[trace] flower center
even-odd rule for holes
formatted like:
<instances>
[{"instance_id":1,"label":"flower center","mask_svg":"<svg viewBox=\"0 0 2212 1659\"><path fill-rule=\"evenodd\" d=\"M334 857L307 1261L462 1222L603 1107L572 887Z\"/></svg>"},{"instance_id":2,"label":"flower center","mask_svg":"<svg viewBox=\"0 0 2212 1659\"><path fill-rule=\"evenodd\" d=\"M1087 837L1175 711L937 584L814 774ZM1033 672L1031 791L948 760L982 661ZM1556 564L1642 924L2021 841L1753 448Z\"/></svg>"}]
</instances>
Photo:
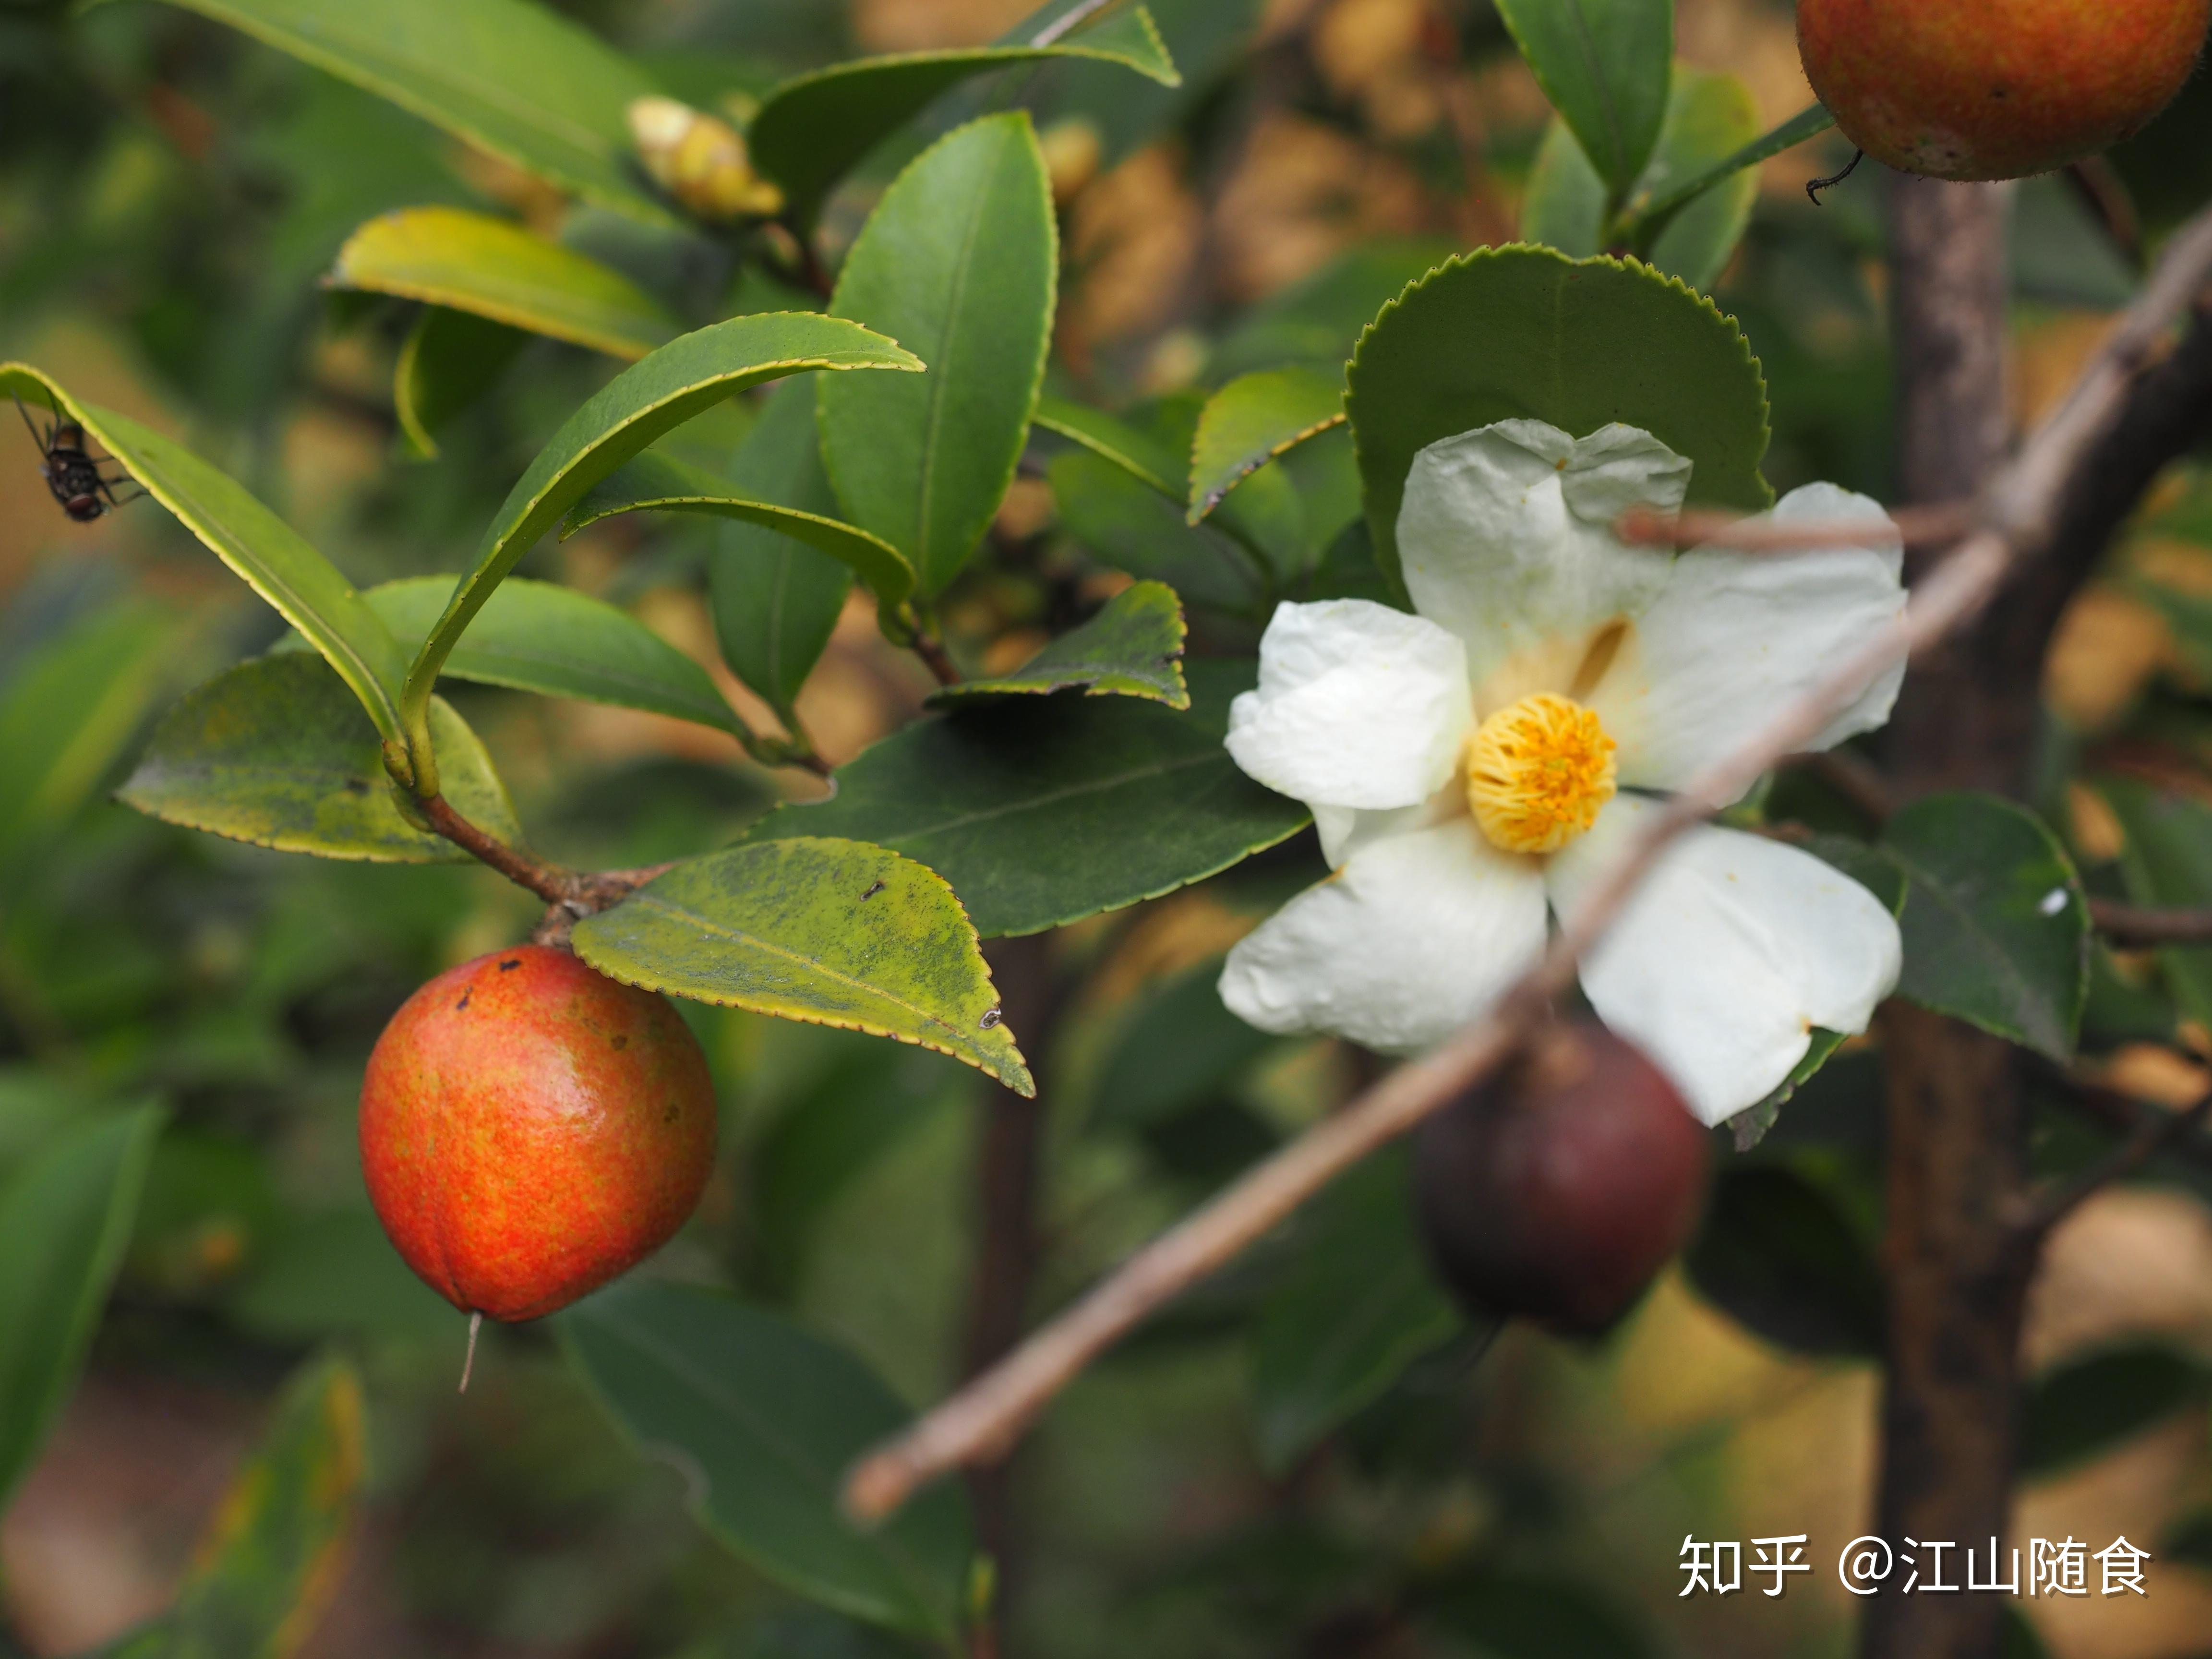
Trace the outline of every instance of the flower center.
<instances>
[{"instance_id":1,"label":"flower center","mask_svg":"<svg viewBox=\"0 0 2212 1659\"><path fill-rule=\"evenodd\" d=\"M1593 712L1567 697L1543 692L1526 696L1490 715L1468 741L1464 755L1468 800L1477 823L1492 843L1511 853L1553 853L1590 828L1602 806L1616 793L1615 744Z\"/></svg>"}]
</instances>

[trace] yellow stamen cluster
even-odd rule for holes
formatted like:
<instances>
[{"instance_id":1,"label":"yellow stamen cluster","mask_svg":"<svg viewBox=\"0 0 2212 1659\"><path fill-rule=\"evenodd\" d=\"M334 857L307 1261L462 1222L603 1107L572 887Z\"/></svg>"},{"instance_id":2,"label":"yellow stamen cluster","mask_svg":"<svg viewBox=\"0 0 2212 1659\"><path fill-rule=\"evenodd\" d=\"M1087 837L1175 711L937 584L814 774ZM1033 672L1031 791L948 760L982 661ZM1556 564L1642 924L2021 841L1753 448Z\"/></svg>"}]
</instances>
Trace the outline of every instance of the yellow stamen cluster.
<instances>
[{"instance_id":1,"label":"yellow stamen cluster","mask_svg":"<svg viewBox=\"0 0 2212 1659\"><path fill-rule=\"evenodd\" d=\"M1565 696L1541 692L1522 699L1491 714L1468 740L1465 750L1466 787L1470 808L1480 828L1493 844L1511 853L1540 854L1554 852L1590 828L1601 808L1616 793L1615 744L1593 712Z\"/></svg>"}]
</instances>

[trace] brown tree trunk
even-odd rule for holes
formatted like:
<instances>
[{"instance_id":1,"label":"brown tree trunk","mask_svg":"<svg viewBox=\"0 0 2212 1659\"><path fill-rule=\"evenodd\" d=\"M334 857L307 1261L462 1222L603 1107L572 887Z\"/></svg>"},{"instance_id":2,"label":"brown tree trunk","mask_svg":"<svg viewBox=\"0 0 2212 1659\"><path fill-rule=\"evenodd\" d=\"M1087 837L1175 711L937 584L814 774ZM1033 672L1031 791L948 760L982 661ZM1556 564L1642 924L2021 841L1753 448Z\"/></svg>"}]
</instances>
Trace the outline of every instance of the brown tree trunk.
<instances>
[{"instance_id":1,"label":"brown tree trunk","mask_svg":"<svg viewBox=\"0 0 2212 1659\"><path fill-rule=\"evenodd\" d=\"M965 1376L972 1378L1012 1349L1025 1333L1039 1253L1039 1212L1047 1075L1043 1062L1066 990L1053 963L1048 934L994 941L987 949L1006 1024L1014 1033L1037 1081L1038 1096L1028 1100L1003 1087L989 1085L982 1104L976 1158L977 1234L963 1362ZM968 1481L979 1547L994 1563L998 1603L976 1638L978 1659L998 1659L1003 1651L1000 1611L1019 1570L1018 1534L1012 1510L1011 1459L973 1469Z\"/></svg>"},{"instance_id":2,"label":"brown tree trunk","mask_svg":"<svg viewBox=\"0 0 2212 1659\"><path fill-rule=\"evenodd\" d=\"M2000 1040L1911 1006L1893 1003L1881 1022L1887 1078L1887 1230L1882 1256L1887 1334L1877 1533L1928 1571L1928 1551L1914 1552L1907 1540L1948 1541L1946 1580L1963 1584L1966 1547L1985 1552L2006 1533L2017 1434L2017 1360L2026 1283L2033 1261L2013 1219L2026 1182L2026 1126L2013 1050ZM1889 216L1900 496L1910 504L1957 500L1979 492L2006 445L2007 201L2003 187L1955 185L1900 178L1892 179ZM1890 733L1890 760L1905 793L1967 787L2020 793L2033 748L2041 641L2021 649L1998 611L1913 667ZM1869 1604L1861 1636L1864 1659L1996 1659L2002 1639L2002 1599L1990 1595L1903 1593L1904 1566Z\"/></svg>"}]
</instances>

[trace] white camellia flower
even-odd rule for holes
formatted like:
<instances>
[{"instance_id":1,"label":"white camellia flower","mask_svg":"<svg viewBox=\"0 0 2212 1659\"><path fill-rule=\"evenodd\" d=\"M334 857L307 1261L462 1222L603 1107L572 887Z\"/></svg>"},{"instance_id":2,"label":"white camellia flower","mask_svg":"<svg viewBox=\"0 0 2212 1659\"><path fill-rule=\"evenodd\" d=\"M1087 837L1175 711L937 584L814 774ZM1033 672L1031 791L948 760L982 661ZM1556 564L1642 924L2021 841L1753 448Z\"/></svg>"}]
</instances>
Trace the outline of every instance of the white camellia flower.
<instances>
[{"instance_id":1,"label":"white camellia flower","mask_svg":"<svg viewBox=\"0 0 2212 1659\"><path fill-rule=\"evenodd\" d=\"M1311 806L1334 876L1296 898L1233 950L1219 983L1227 1006L1261 1030L1336 1034L1389 1053L1425 1048L1476 1016L1541 955L1550 911L1568 918L1665 793L1738 747L1846 654L1895 620L1905 604L1898 543L1774 556L1701 548L1677 556L1620 545L1610 527L1630 507L1680 507L1692 465L1642 430L1613 424L1579 441L1540 422L1516 419L1430 445L1413 461L1397 528L1404 577L1418 616L1358 599L1280 605L1262 638L1259 687L1234 703L1226 747L1248 775ZM1716 1123L1765 1098L1807 1054L1813 1027L1856 1034L1899 978L1900 934L1887 908L1863 888L1810 854L1770 839L1705 825L1671 847L1580 971L1595 1012L1664 1068L1702 1119ZM1776 522L1891 524L1877 503L1830 485L1812 485L1781 501ZM1816 740L1825 748L1886 720L1903 676L1901 665L1871 684Z\"/></svg>"}]
</instances>

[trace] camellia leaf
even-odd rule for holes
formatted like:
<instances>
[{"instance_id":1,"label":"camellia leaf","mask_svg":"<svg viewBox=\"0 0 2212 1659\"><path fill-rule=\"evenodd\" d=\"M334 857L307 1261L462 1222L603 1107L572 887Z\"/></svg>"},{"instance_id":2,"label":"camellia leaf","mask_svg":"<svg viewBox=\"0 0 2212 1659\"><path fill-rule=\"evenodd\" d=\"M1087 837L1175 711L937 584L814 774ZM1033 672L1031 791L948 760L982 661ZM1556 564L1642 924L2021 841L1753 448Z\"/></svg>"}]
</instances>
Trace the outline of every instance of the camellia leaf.
<instances>
[{"instance_id":1,"label":"camellia leaf","mask_svg":"<svg viewBox=\"0 0 2212 1659\"><path fill-rule=\"evenodd\" d=\"M1462 1328L1462 1317L1437 1285L1416 1236L1407 1198L1407 1162L1401 1147L1370 1157L1342 1177L1299 1218L1286 1274L1263 1302L1253 1337L1252 1384L1255 1431L1262 1468L1279 1476L1335 1427L1379 1396L1412 1362L1450 1339Z\"/></svg>"},{"instance_id":2,"label":"camellia leaf","mask_svg":"<svg viewBox=\"0 0 2212 1659\"><path fill-rule=\"evenodd\" d=\"M1164 1122L1218 1097L1278 1040L1230 1012L1217 989L1222 963L1217 957L1155 988L1129 1019L1101 1070L1089 1121L1098 1128L1144 1127Z\"/></svg>"},{"instance_id":3,"label":"camellia leaf","mask_svg":"<svg viewBox=\"0 0 2212 1659\"><path fill-rule=\"evenodd\" d=\"M332 564L241 486L190 451L119 414L76 402L51 378L27 364L0 363L0 389L70 415L143 487L323 653L368 711L380 735L390 740L401 733L399 703L404 659L390 632Z\"/></svg>"},{"instance_id":4,"label":"camellia leaf","mask_svg":"<svg viewBox=\"0 0 2212 1659\"><path fill-rule=\"evenodd\" d=\"M1607 184L1614 201L1624 200L1651 157L1666 112L1673 42L1673 0L1498 0L1500 15L1553 105L1565 118Z\"/></svg>"},{"instance_id":5,"label":"camellia leaf","mask_svg":"<svg viewBox=\"0 0 2212 1659\"><path fill-rule=\"evenodd\" d=\"M1754 512L1771 505L1772 493L1758 469L1769 441L1765 390L1759 366L1737 325L1680 283L1635 264L1603 258L1574 261L1550 249L1516 246L1480 250L1446 263L1387 307L1363 337L1348 374L1347 408L1358 448L1376 560L1389 580L1400 580L1395 527L1413 458L1428 444L1507 418L1540 418L1579 438L1615 422L1647 430L1695 464L1689 492L1692 501Z\"/></svg>"},{"instance_id":6,"label":"camellia leaf","mask_svg":"<svg viewBox=\"0 0 2212 1659\"><path fill-rule=\"evenodd\" d=\"M1699 173L1670 177L1661 188L1639 191L1631 203L1626 228L1638 248L1650 246L1689 204L1747 171L1834 127L1834 118L1824 106L1817 102Z\"/></svg>"},{"instance_id":7,"label":"camellia leaf","mask_svg":"<svg viewBox=\"0 0 2212 1659\"><path fill-rule=\"evenodd\" d=\"M434 459L439 452L436 434L488 395L501 374L530 341L529 333L467 312L432 306L422 308L403 344L395 369L393 390L394 410L409 447L418 459Z\"/></svg>"},{"instance_id":8,"label":"camellia leaf","mask_svg":"<svg viewBox=\"0 0 2212 1659\"><path fill-rule=\"evenodd\" d=\"M1148 699L1184 710L1191 703L1182 666L1187 630L1176 592L1163 583L1139 581L1111 599L1094 618L1050 643L1017 672L1006 675L970 680L939 690L929 700L934 705L947 706L993 696L1046 694L1081 687L1088 696L1125 696Z\"/></svg>"},{"instance_id":9,"label":"camellia leaf","mask_svg":"<svg viewBox=\"0 0 2212 1659\"><path fill-rule=\"evenodd\" d=\"M1189 525L1179 498L1151 486L1132 470L1085 446L1054 457L1047 470L1061 526L1098 559L1128 573L1170 584L1188 604L1255 617L1270 610L1276 590L1272 570L1258 555L1228 535L1216 522Z\"/></svg>"},{"instance_id":10,"label":"camellia leaf","mask_svg":"<svg viewBox=\"0 0 2212 1659\"><path fill-rule=\"evenodd\" d=\"M701 1519L720 1541L782 1584L853 1616L942 1641L960 1625L974 1545L958 1486L944 1484L923 1493L881 1527L862 1530L839 1509L838 1489L851 1462L908 1420L909 1412L860 1360L778 1315L746 1306L713 1291L632 1277L599 1292L559 1316L564 1346L605 1409L643 1451L673 1453L687 1474Z\"/></svg>"},{"instance_id":11,"label":"camellia leaf","mask_svg":"<svg viewBox=\"0 0 2212 1659\"><path fill-rule=\"evenodd\" d=\"M808 313L782 313L737 317L682 337L635 364L593 396L568 420L514 487L481 543L472 565L408 672L401 710L420 787L428 760L424 712L443 663L486 599L520 558L595 485L674 428L745 387L801 372L818 370L921 370L921 362L896 344L847 321Z\"/></svg>"},{"instance_id":12,"label":"camellia leaf","mask_svg":"<svg viewBox=\"0 0 2212 1659\"><path fill-rule=\"evenodd\" d=\"M1209 515L1244 478L1296 446L1344 422L1342 375L1295 367L1240 376L1208 400L1199 422L1192 459L1188 519L1194 525Z\"/></svg>"},{"instance_id":13,"label":"camellia leaf","mask_svg":"<svg viewBox=\"0 0 2212 1659\"><path fill-rule=\"evenodd\" d=\"M2212 905L2212 810L2201 801L2132 776L2099 778L2096 786L2126 832L2118 865L2130 898L2141 904L2183 908ZM2159 963L2173 997L2190 1018L2212 1028L2212 946L2166 946L2157 951Z\"/></svg>"},{"instance_id":14,"label":"camellia leaf","mask_svg":"<svg viewBox=\"0 0 2212 1659\"><path fill-rule=\"evenodd\" d=\"M489 154L595 204L652 223L673 223L673 217L635 180L626 112L630 101L660 91L641 68L583 28L530 0L198 0L174 1L398 105Z\"/></svg>"},{"instance_id":15,"label":"camellia leaf","mask_svg":"<svg viewBox=\"0 0 2212 1659\"><path fill-rule=\"evenodd\" d=\"M1748 89L1732 75L1703 73L1677 64L1666 118L1656 151L1638 186L1638 198L1656 199L1738 153L1758 136L1758 112ZM1608 243L1606 189L1569 127L1556 121L1545 137L1523 209L1522 234L1577 258L1599 253ZM1758 190L1757 174L1747 168L1719 181L1696 200L1673 214L1651 243L1648 263L1696 289L1707 290L1719 276L1747 227Z\"/></svg>"},{"instance_id":16,"label":"camellia leaf","mask_svg":"<svg viewBox=\"0 0 2212 1659\"><path fill-rule=\"evenodd\" d=\"M1169 500L1181 504L1190 470L1188 456L1180 456L1155 437L1113 416L1065 398L1046 396L1039 399L1033 415L1036 427L1070 441L1112 464Z\"/></svg>"},{"instance_id":17,"label":"camellia leaf","mask_svg":"<svg viewBox=\"0 0 2212 1659\"><path fill-rule=\"evenodd\" d=\"M705 669L625 611L558 584L512 578L494 592L444 666L446 677L556 696L635 708L741 734L741 724ZM401 641L424 638L443 611L453 588L450 577L410 578L368 590L364 597Z\"/></svg>"},{"instance_id":18,"label":"camellia leaf","mask_svg":"<svg viewBox=\"0 0 2212 1659\"><path fill-rule=\"evenodd\" d=\"M93 611L27 653L0 690L0 894L25 878L30 855L73 820L136 733L166 678L177 619L143 600L128 599Z\"/></svg>"},{"instance_id":19,"label":"camellia leaf","mask_svg":"<svg viewBox=\"0 0 2212 1659\"><path fill-rule=\"evenodd\" d=\"M1992 795L1960 791L1917 800L1887 821L1880 849L1904 871L1909 885L1899 921L1904 938L1904 966L1898 994L2062 1060L2073 1055L2088 984L2089 925L2086 897L2069 858L2050 829L2027 810Z\"/></svg>"},{"instance_id":20,"label":"camellia leaf","mask_svg":"<svg viewBox=\"0 0 2212 1659\"><path fill-rule=\"evenodd\" d=\"M598 484L574 507L563 526L564 538L605 518L637 511L678 512L729 518L797 540L844 563L864 579L884 603L895 604L911 592L915 570L901 551L880 538L834 518L748 497L735 483L696 465L659 452L647 451Z\"/></svg>"},{"instance_id":21,"label":"camellia leaf","mask_svg":"<svg viewBox=\"0 0 2212 1659\"><path fill-rule=\"evenodd\" d=\"M309 653L280 653L240 665L193 691L161 722L137 769L117 793L127 805L167 822L275 849L345 860L407 862L459 861L467 856L447 841L406 822L394 804L376 735L325 664ZM478 739L441 698L432 702L432 728L445 767L446 795L460 814L509 845L522 839L512 805Z\"/></svg>"},{"instance_id":22,"label":"camellia leaf","mask_svg":"<svg viewBox=\"0 0 2212 1659\"><path fill-rule=\"evenodd\" d=\"M1726 1165L1717 1181L1701 1232L1684 1259L1690 1279L1702 1295L1756 1334L1786 1348L1807 1353L1876 1357L1881 1346L1881 1284L1867 1246L1826 1193L1791 1169L1772 1164Z\"/></svg>"},{"instance_id":23,"label":"camellia leaf","mask_svg":"<svg viewBox=\"0 0 2212 1659\"><path fill-rule=\"evenodd\" d=\"M755 523L735 520L724 526L709 556L709 586L717 638L725 661L743 684L766 701L790 732L799 732L795 701L835 630L853 582L853 568L799 538ZM823 519L834 519L839 508L820 458L814 381L800 379L777 391L732 460L732 482L748 497Z\"/></svg>"},{"instance_id":24,"label":"camellia leaf","mask_svg":"<svg viewBox=\"0 0 2212 1659\"><path fill-rule=\"evenodd\" d=\"M771 92L746 135L754 165L784 188L792 213L801 226L810 225L836 183L870 150L943 93L973 76L1010 66L1068 58L1116 64L1165 86L1179 86L1181 79L1146 9L1134 5L1097 26L1047 46L1011 45L976 49L911 52L844 63L786 82Z\"/></svg>"},{"instance_id":25,"label":"camellia leaf","mask_svg":"<svg viewBox=\"0 0 2212 1659\"><path fill-rule=\"evenodd\" d=\"M2182 1410L2200 1407L2212 1390L2212 1378L2203 1362L2170 1344L2142 1341L2072 1359L2034 1380L2028 1391L2022 1415L2020 1472L2027 1480L2041 1480L2081 1466Z\"/></svg>"},{"instance_id":26,"label":"camellia leaf","mask_svg":"<svg viewBox=\"0 0 2212 1659\"><path fill-rule=\"evenodd\" d=\"M950 881L983 937L1032 933L1158 896L1218 872L1294 835L1311 820L1306 808L1249 780L1222 748L1230 700L1255 682L1253 663L1200 660L1186 665L1194 707L1185 714L1136 698L1006 698L915 724L877 744L836 772L838 794L820 804L778 807L748 834L754 843L793 836L841 836L872 842L924 862Z\"/></svg>"},{"instance_id":27,"label":"camellia leaf","mask_svg":"<svg viewBox=\"0 0 2212 1659\"><path fill-rule=\"evenodd\" d=\"M336 1359L312 1363L289 1382L258 1448L227 1493L167 1620L167 1642L156 1650L166 1659L287 1659L305 1642L336 1595L366 1469L363 1398L360 1377L349 1364Z\"/></svg>"},{"instance_id":28,"label":"camellia leaf","mask_svg":"<svg viewBox=\"0 0 2212 1659\"><path fill-rule=\"evenodd\" d=\"M450 308L634 362L683 332L674 316L629 278L583 254L532 234L509 220L447 206L427 206L387 213L359 228L342 247L326 283L332 287L378 292Z\"/></svg>"},{"instance_id":29,"label":"camellia leaf","mask_svg":"<svg viewBox=\"0 0 2212 1659\"><path fill-rule=\"evenodd\" d=\"M577 953L596 969L623 982L706 1002L890 1037L952 1055L1026 1096L1034 1092L1028 1070L999 1012L999 1002L973 928L943 878L886 848L851 841L807 837L731 848L679 865L613 908L578 922L573 937Z\"/></svg>"},{"instance_id":30,"label":"camellia leaf","mask_svg":"<svg viewBox=\"0 0 2212 1659\"><path fill-rule=\"evenodd\" d=\"M1057 225L1046 163L1025 112L975 120L948 135L908 167L884 195L846 259L830 310L908 343L931 367L928 374L904 385L824 383L816 389L824 460L846 515L905 554L925 598L940 592L973 555L1012 483L1042 384L1057 298Z\"/></svg>"},{"instance_id":31,"label":"camellia leaf","mask_svg":"<svg viewBox=\"0 0 2212 1659\"><path fill-rule=\"evenodd\" d=\"M1362 333L1382 307L1458 251L1452 243L1438 240L1379 239L1358 243L1314 275L1251 307L1221 341L1209 362L1209 373L1222 380L1245 373L1300 364L1340 374Z\"/></svg>"},{"instance_id":32,"label":"camellia leaf","mask_svg":"<svg viewBox=\"0 0 2212 1659\"><path fill-rule=\"evenodd\" d=\"M151 1106L69 1127L19 1167L0 1189L0 1259L9 1265L0 1278L0 1508L31 1466L72 1389L104 1303L125 1251L163 1114Z\"/></svg>"}]
</instances>

